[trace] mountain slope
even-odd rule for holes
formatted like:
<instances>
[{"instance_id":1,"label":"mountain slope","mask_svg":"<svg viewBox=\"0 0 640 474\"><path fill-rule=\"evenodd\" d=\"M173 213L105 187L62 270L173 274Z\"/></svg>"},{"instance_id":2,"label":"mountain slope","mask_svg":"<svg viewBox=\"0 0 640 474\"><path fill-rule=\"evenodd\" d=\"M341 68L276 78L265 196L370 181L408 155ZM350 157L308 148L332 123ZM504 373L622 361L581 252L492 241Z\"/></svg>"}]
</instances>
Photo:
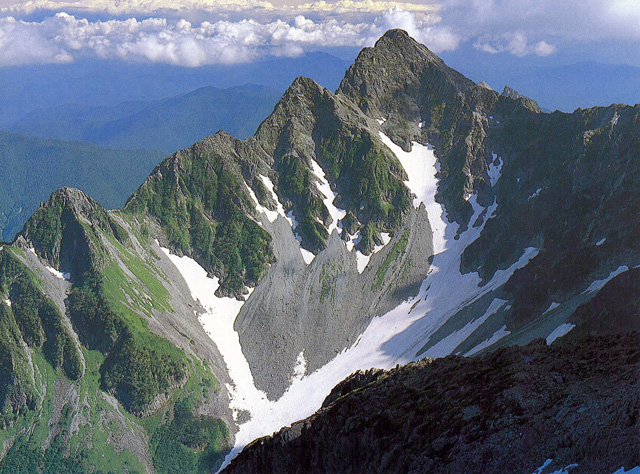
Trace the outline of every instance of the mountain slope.
<instances>
[{"instance_id":1,"label":"mountain slope","mask_svg":"<svg viewBox=\"0 0 640 474\"><path fill-rule=\"evenodd\" d=\"M150 248L136 223L117 213L110 213L79 190L62 188L35 212L12 245L1 248L6 279L2 289L6 297L1 310L10 330L3 346L9 378L2 391L5 438L10 441L1 466L2 472L32 472L40 469L66 472L115 470L119 472L174 472L176 462L186 473L214 469L228 442L230 414L223 408L227 394L218 381L227 377L215 367L221 366L220 357L194 315L192 297L162 258L160 248ZM36 431L23 431L30 423Z\"/></svg>"}]
</instances>

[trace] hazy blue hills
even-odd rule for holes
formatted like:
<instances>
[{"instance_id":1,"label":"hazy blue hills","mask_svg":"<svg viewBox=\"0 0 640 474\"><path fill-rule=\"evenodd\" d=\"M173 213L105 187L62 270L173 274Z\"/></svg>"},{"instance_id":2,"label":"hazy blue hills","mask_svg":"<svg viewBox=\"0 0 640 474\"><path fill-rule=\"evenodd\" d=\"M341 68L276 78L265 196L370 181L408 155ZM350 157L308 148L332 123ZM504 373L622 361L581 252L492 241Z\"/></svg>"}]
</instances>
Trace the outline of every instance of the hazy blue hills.
<instances>
[{"instance_id":1,"label":"hazy blue hills","mask_svg":"<svg viewBox=\"0 0 640 474\"><path fill-rule=\"evenodd\" d=\"M506 54L488 55L478 56L460 51L442 55L449 64L475 81L484 81L497 91L501 91L506 84L520 93L537 101L542 109L547 111L560 110L566 112L572 112L578 108L587 108L595 106L608 106L615 103L635 104L640 102L640 68L627 65L607 64L578 58L576 64L556 64L543 62L544 58L532 59L528 62L524 62L519 58Z\"/></svg>"},{"instance_id":2,"label":"hazy blue hills","mask_svg":"<svg viewBox=\"0 0 640 474\"><path fill-rule=\"evenodd\" d=\"M569 112L579 108L586 108L598 105L607 106L614 103L635 104L640 102L640 68L623 65L611 65L593 62L583 62L571 65L538 68L533 74L527 73L516 74L512 79L513 85L519 92L533 98L540 98L539 102L542 107L553 110L557 109Z\"/></svg>"},{"instance_id":3,"label":"hazy blue hills","mask_svg":"<svg viewBox=\"0 0 640 474\"><path fill-rule=\"evenodd\" d=\"M297 76L309 77L333 91L337 87L351 61L347 61L325 53L316 52L293 58L275 58L244 64L206 66L195 68L187 68L161 64L137 64L120 61L82 61L71 64L26 65L0 68L0 124L12 124L33 110L79 103L90 106L110 106L133 101L156 101L188 93L197 89L208 86L227 88L249 83L272 87L283 92Z\"/></svg>"},{"instance_id":4,"label":"hazy blue hills","mask_svg":"<svg viewBox=\"0 0 640 474\"><path fill-rule=\"evenodd\" d=\"M102 204L108 208L123 206L125 200L141 183L162 156L161 152L150 150L120 151L107 149L85 142L71 142L49 139L36 138L12 133L0 132L0 161L2 168L0 175L0 232L3 240L10 241L26 220L37 208L40 202L47 199L52 191L63 186L74 186L92 194Z\"/></svg>"},{"instance_id":5,"label":"hazy blue hills","mask_svg":"<svg viewBox=\"0 0 640 474\"><path fill-rule=\"evenodd\" d=\"M131 149L146 148L159 150L166 155L189 146L195 142L222 129L237 137L244 138L251 136L259 124L273 109L282 94L272 87L249 85L225 89L210 86L164 100L149 102L140 101L123 103L115 106L101 106L65 105L35 110L6 128L13 132L55 139L88 141L104 147L119 149Z\"/></svg>"}]
</instances>

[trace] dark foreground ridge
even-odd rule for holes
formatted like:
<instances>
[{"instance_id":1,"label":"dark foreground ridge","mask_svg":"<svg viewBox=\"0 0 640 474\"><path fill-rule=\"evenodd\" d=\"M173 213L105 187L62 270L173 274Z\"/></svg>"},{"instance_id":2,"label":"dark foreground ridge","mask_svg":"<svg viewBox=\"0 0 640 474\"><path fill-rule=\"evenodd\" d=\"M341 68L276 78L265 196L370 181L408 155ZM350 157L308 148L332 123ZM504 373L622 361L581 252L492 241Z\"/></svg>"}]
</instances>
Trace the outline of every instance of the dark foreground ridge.
<instances>
[{"instance_id":1,"label":"dark foreground ridge","mask_svg":"<svg viewBox=\"0 0 640 474\"><path fill-rule=\"evenodd\" d=\"M591 337L547 346L543 339L526 345L503 348L479 358L448 357L434 360L424 360L389 371L357 372L336 387L321 410L311 417L250 444L223 473L375 473L384 472L421 473L433 472L460 473L532 473L548 459L553 461L542 472L552 472L575 463L577 473L612 473L624 466L627 470L640 464L640 425L639 418L640 340L638 332L620 336Z\"/></svg>"}]
</instances>

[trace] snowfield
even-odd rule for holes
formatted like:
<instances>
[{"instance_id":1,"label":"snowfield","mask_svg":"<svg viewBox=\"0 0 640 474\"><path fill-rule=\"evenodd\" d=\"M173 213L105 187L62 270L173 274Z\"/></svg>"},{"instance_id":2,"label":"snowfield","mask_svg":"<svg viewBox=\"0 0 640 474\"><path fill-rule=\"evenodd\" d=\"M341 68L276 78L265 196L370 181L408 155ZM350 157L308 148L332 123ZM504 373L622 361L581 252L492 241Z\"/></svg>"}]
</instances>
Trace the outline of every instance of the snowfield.
<instances>
[{"instance_id":1,"label":"snowfield","mask_svg":"<svg viewBox=\"0 0 640 474\"><path fill-rule=\"evenodd\" d=\"M234 322L244 302L226 298L217 298L214 293L218 286L217 278L208 278L206 271L190 258L171 255L168 250L163 249L183 276L194 298L200 301L206 312L198 316L204 327L222 354L233 384L227 387L231 397L231 408L236 414L245 409L250 415L250 419L239 426L234 448L225 460L223 467L245 446L256 438L270 434L289 424L309 416L317 410L335 385L357 370L376 367L386 369L415 360L420 350L438 328L462 308L504 284L516 269L523 267L537 254L538 249L528 248L514 265L505 270L497 271L491 281L480 287L480 277L474 273L462 275L459 269L462 252L472 242L478 238L486 221L492 216L497 204L491 205L481 226L471 227L454 240L459 225L446 221L443 207L435 201L437 162L432 148L415 143L411 152L405 153L382 134L383 139L397 156L407 171L409 188L418 196L414 200L414 206L425 205L434 234L435 255L429 275L423 282L418 294L382 316L374 318L357 341L316 372L307 374L304 353L299 355L291 385L278 401L269 401L265 393L256 388L253 377L234 328ZM449 354L477 327L505 304L504 300L495 299L482 317L477 319L431 348L426 354L442 356ZM475 212L470 222L475 222L484 210L473 195L469 200ZM508 332L503 329L475 349L479 350Z\"/></svg>"},{"instance_id":2,"label":"snowfield","mask_svg":"<svg viewBox=\"0 0 640 474\"><path fill-rule=\"evenodd\" d=\"M317 185L318 190L322 193L324 197L323 201L332 219L331 223L327 229L329 236L336 229L340 232L341 230L339 221L346 216L346 211L338 208L332 203L338 194L333 192L326 178L324 171L315 160L311 160L312 166L312 171L318 180Z\"/></svg>"},{"instance_id":3,"label":"snowfield","mask_svg":"<svg viewBox=\"0 0 640 474\"><path fill-rule=\"evenodd\" d=\"M615 270L610 273L609 276L604 279L599 280L595 280L582 294L596 292L603 288L609 281L618 275L624 272L629 270L629 267L625 265L621 265Z\"/></svg>"},{"instance_id":4,"label":"snowfield","mask_svg":"<svg viewBox=\"0 0 640 474\"><path fill-rule=\"evenodd\" d=\"M70 273L66 272L64 273L57 270L49 266L44 265L46 266L44 267L53 275L57 278L59 279L66 280L70 280L71 276Z\"/></svg>"},{"instance_id":5,"label":"snowfield","mask_svg":"<svg viewBox=\"0 0 640 474\"><path fill-rule=\"evenodd\" d=\"M492 157L493 161L488 165L488 174L490 179L490 183L491 187L496 185L501 176L501 172L504 161L496 154L492 152Z\"/></svg>"},{"instance_id":6,"label":"snowfield","mask_svg":"<svg viewBox=\"0 0 640 474\"><path fill-rule=\"evenodd\" d=\"M574 463L575 464L570 464L563 468L549 473L548 474L577 474L581 471L574 469L579 467L579 465ZM627 471L623 466L612 474L640 474L640 467L635 467ZM532 474L547 474L543 471L553 462L552 459L547 459L542 465L535 470Z\"/></svg>"},{"instance_id":7,"label":"snowfield","mask_svg":"<svg viewBox=\"0 0 640 474\"><path fill-rule=\"evenodd\" d=\"M468 357L473 355L488 347L489 347L507 335L512 333L506 329L506 325L503 325L500 329L495 332L491 337L482 342L466 353L465 352L464 356Z\"/></svg>"}]
</instances>

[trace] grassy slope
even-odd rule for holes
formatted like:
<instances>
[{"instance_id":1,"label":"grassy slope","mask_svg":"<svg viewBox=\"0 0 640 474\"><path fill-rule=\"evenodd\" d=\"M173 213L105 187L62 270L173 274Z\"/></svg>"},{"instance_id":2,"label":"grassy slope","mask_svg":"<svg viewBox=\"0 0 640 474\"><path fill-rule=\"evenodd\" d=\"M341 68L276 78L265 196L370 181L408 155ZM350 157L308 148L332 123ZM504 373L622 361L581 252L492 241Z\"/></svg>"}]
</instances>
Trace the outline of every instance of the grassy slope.
<instances>
[{"instance_id":1,"label":"grassy slope","mask_svg":"<svg viewBox=\"0 0 640 474\"><path fill-rule=\"evenodd\" d=\"M123 430L132 430L146 443L157 472L171 472L170 466L176 462L188 467L188 472L208 472L219 462L228 442L229 432L222 420L190 414L219 390L219 385L207 367L166 340L150 332L146 318L158 312L172 312L168 292L150 254L140 254L134 249L147 247L138 240L140 232L129 233L92 200L80 201L75 192L61 191L29 221L26 227L27 235L33 238L38 252L56 265L68 258L64 256L64 237L70 228L76 228L76 237L87 242L91 267L83 274L74 275L69 300L69 314L82 344L87 366L84 376L69 371L74 365L59 360L64 354L49 350L65 340L63 336L49 332L41 313L28 310L14 288L26 274L32 274L19 260L22 249L5 245L0 257L11 262L0 262L3 275L12 270L17 283L8 284L6 277L0 278L0 289L5 296L11 295L12 306L0 302L0 323L12 323L13 312L19 316L0 342L0 353L21 361L20 371L4 370L22 383L9 386L8 394L23 393L29 404L4 403L0 410L9 429L2 434L7 438L14 436L25 426L34 426L34 432L12 438L15 444L0 465L0 472L32 472L42 467L47 472L71 472L99 470L118 472L144 472L135 452L128 448L122 453L116 441L122 437ZM52 424L48 421L56 418L56 405L51 397L60 384L73 387L82 402L62 409L63 416ZM31 341L34 378L30 376L29 356L19 359L21 333ZM108 391L121 403L115 408L105 398ZM44 451L39 448L50 432L52 445ZM81 427L70 431L70 419L79 417ZM44 333L57 343L49 345ZM73 212L79 208L83 209L84 216ZM72 450L62 449L69 442ZM38 277L31 275L36 287Z\"/></svg>"}]
</instances>

